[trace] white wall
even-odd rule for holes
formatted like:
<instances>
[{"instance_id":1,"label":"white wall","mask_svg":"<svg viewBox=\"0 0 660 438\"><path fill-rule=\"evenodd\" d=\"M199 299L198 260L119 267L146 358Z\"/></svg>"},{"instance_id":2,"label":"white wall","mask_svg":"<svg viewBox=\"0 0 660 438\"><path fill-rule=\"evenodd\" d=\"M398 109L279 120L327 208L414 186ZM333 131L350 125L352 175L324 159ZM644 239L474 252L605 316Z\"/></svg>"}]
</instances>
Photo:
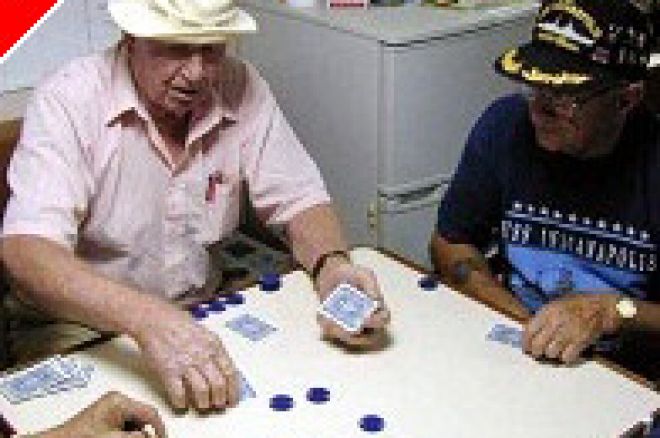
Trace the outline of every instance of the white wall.
<instances>
[{"instance_id":1,"label":"white wall","mask_svg":"<svg viewBox=\"0 0 660 438\"><path fill-rule=\"evenodd\" d=\"M14 111L22 111L21 106L25 99L26 89L33 87L45 76L72 58L81 56L109 45L119 37L119 31L112 22L106 8L107 0L64 0L61 6L20 46L13 53L4 63L0 64L0 118L13 115Z\"/></svg>"}]
</instances>

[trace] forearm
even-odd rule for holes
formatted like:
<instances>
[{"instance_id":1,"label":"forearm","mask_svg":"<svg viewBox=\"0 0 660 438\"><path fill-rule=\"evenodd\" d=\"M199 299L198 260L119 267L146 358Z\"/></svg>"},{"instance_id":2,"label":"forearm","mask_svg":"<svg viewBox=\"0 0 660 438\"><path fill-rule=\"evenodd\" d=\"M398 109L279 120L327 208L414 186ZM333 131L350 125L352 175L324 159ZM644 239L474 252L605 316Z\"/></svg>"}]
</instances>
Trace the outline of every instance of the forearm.
<instances>
[{"instance_id":1,"label":"forearm","mask_svg":"<svg viewBox=\"0 0 660 438\"><path fill-rule=\"evenodd\" d=\"M78 322L99 330L123 333L134 335L141 318L145 315L167 304L156 298L143 294L101 275L67 249L46 239L33 236L11 236L3 239L0 248L2 259L9 272L19 285L20 298L51 315L68 320Z\"/></svg>"},{"instance_id":2,"label":"forearm","mask_svg":"<svg viewBox=\"0 0 660 438\"><path fill-rule=\"evenodd\" d=\"M347 250L347 244L342 231L340 222L331 204L323 204L308 209L295 216L287 225L287 231L294 256L299 263L309 272L321 255L334 250Z\"/></svg>"},{"instance_id":3,"label":"forearm","mask_svg":"<svg viewBox=\"0 0 660 438\"><path fill-rule=\"evenodd\" d=\"M435 269L439 274L442 281L451 287L518 319L523 320L529 317L529 313L523 305L507 290L501 284L490 271L483 255L473 246L465 244L452 244L435 232L430 243L430 253ZM469 275L466 279L458 279L454 273L457 263L466 261L470 260L472 265L478 266Z\"/></svg>"}]
</instances>

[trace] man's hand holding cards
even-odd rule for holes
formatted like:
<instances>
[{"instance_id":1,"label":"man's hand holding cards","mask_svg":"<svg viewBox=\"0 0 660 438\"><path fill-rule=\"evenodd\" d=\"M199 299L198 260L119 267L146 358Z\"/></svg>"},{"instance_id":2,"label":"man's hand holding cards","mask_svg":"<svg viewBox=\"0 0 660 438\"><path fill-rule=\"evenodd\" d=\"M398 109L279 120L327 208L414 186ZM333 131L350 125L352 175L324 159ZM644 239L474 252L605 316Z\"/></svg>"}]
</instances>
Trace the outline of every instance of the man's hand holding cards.
<instances>
[{"instance_id":1,"label":"man's hand holding cards","mask_svg":"<svg viewBox=\"0 0 660 438\"><path fill-rule=\"evenodd\" d=\"M382 316L378 317L377 313L381 307L381 303L355 287L347 283L341 283L323 300L318 309L319 318L326 335L339 340L348 345L362 347L374 346L378 337L384 333L384 326L386 322L382 322ZM386 317L389 318L389 312Z\"/></svg>"},{"instance_id":2,"label":"man's hand holding cards","mask_svg":"<svg viewBox=\"0 0 660 438\"><path fill-rule=\"evenodd\" d=\"M321 303L317 317L325 338L341 342L347 346L371 349L379 349L384 348L387 340L386 328L390 321L390 313L380 289L376 276L372 270L345 260L333 257L320 272L315 282ZM347 319L332 316L331 307L325 306L350 291L357 291L361 300L350 301L351 305L357 307L351 312L343 312ZM344 301L345 305L349 305L349 301ZM333 309L345 309L340 306ZM332 295L338 290L337 295Z\"/></svg>"},{"instance_id":3,"label":"man's hand holding cards","mask_svg":"<svg viewBox=\"0 0 660 438\"><path fill-rule=\"evenodd\" d=\"M318 310L319 314L333 322L349 333L355 334L361 331L367 318L373 314L377 307L377 302L349 284L343 283L336 287L333 291L321 304Z\"/></svg>"}]
</instances>

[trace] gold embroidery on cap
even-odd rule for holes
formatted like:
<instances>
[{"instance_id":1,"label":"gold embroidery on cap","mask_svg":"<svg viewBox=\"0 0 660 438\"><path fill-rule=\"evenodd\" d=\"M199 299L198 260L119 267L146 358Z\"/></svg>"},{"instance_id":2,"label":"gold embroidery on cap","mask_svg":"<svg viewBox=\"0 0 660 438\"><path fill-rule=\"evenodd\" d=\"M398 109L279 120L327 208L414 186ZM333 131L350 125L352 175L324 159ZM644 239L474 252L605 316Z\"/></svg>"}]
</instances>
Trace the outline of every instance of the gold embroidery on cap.
<instances>
[{"instance_id":1,"label":"gold embroidery on cap","mask_svg":"<svg viewBox=\"0 0 660 438\"><path fill-rule=\"evenodd\" d=\"M565 49L576 53L580 53L580 48L576 44L572 43L565 37L560 35L544 32L540 32L537 34L537 38L544 41L553 43L558 46Z\"/></svg>"},{"instance_id":2,"label":"gold embroidery on cap","mask_svg":"<svg viewBox=\"0 0 660 438\"><path fill-rule=\"evenodd\" d=\"M504 54L501 61L501 65L504 71L511 74L518 74L522 69L522 64L516 58L518 53L518 49L511 49Z\"/></svg>"},{"instance_id":3,"label":"gold embroidery on cap","mask_svg":"<svg viewBox=\"0 0 660 438\"><path fill-rule=\"evenodd\" d=\"M502 57L500 64L504 72L514 75L519 75L526 80L533 83L540 83L548 85L579 85L584 83L592 78L588 75L566 72L556 73L545 73L534 67L530 70L523 69L523 64L517 59L518 53L518 49L511 49L505 53Z\"/></svg>"},{"instance_id":4,"label":"gold embroidery on cap","mask_svg":"<svg viewBox=\"0 0 660 438\"><path fill-rule=\"evenodd\" d=\"M540 12L538 17L537 22L541 22L545 18L552 12L558 11L562 11L573 17L584 25L593 39L600 39L603 35L603 30L599 27L594 19L587 13L583 10L575 6L572 1L567 1L560 3L554 3L547 6Z\"/></svg>"}]
</instances>

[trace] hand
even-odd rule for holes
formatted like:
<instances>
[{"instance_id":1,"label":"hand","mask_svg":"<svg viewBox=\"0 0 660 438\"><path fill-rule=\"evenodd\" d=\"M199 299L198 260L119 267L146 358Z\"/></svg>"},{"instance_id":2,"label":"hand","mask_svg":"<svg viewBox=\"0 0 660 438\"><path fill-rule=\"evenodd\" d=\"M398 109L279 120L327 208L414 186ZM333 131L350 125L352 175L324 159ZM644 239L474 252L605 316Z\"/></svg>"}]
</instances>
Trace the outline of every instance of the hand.
<instances>
[{"instance_id":1,"label":"hand","mask_svg":"<svg viewBox=\"0 0 660 438\"><path fill-rule=\"evenodd\" d=\"M195 322L189 314L166 303L161 304L143 319L134 336L143 353L145 361L165 386L170 402L175 409L183 410L191 406L200 411L223 408L236 405L239 397L237 370L218 337L203 326Z\"/></svg>"},{"instance_id":2,"label":"hand","mask_svg":"<svg viewBox=\"0 0 660 438\"><path fill-rule=\"evenodd\" d=\"M568 364L574 364L586 348L597 340L604 334L615 333L621 327L621 321L616 309L616 304L621 295L616 294L590 295L571 295L552 302L543 307L526 325L523 338L523 350L536 358L546 357L552 359L558 359Z\"/></svg>"},{"instance_id":3,"label":"hand","mask_svg":"<svg viewBox=\"0 0 660 438\"><path fill-rule=\"evenodd\" d=\"M319 292L320 301L324 301L337 286L342 283L348 283L360 290L377 302L378 306L376 310L366 321L361 332L353 334L346 331L335 323L319 315L318 320L324 334L328 338L338 340L351 347L374 347L382 340L385 333L385 328L390 322L390 313L386 306L374 273L370 270L339 259L330 259L319 274L317 287Z\"/></svg>"},{"instance_id":4,"label":"hand","mask_svg":"<svg viewBox=\"0 0 660 438\"><path fill-rule=\"evenodd\" d=\"M166 437L165 427L156 410L151 407L128 398L118 392L111 392L106 394L96 402L79 413L61 426L36 437L51 438L65 438L69 437L82 438L142 438L146 435L140 431L124 431L125 424L130 423L139 428L149 425L154 429L157 437L162 438Z\"/></svg>"}]
</instances>

